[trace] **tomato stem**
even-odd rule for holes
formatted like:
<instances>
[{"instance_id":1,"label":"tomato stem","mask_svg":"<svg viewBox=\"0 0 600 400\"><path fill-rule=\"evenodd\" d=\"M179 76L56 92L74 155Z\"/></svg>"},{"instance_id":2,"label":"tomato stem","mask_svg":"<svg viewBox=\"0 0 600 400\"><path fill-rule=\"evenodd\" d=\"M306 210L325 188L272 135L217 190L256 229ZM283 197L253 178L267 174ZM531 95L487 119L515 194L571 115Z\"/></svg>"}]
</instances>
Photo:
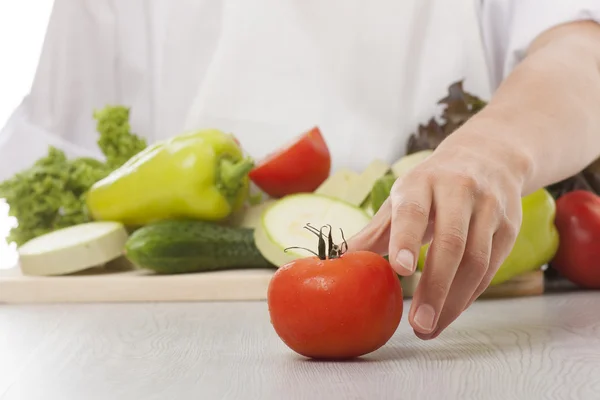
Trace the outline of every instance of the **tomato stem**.
<instances>
[{"instance_id":1,"label":"tomato stem","mask_svg":"<svg viewBox=\"0 0 600 400\"><path fill-rule=\"evenodd\" d=\"M307 223L304 228L318 237L318 253L310 249L295 246L284 249L285 252L290 249L302 249L308 251L318 257L321 260L340 258L349 249L342 229L340 228L341 235L343 241L340 247L339 245L333 243L332 232L333 228L329 224L322 227L318 230L309 223ZM323 232L325 227L329 228L329 232L327 235L327 242L326 244Z\"/></svg>"}]
</instances>

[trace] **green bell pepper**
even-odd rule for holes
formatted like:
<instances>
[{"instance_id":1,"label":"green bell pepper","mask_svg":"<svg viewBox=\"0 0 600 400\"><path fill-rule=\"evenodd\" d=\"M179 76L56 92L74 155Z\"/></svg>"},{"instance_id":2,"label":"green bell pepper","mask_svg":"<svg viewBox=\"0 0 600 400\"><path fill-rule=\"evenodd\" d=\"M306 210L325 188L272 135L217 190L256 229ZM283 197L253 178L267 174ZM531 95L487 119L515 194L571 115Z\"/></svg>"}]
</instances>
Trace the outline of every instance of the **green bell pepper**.
<instances>
[{"instance_id":1,"label":"green bell pepper","mask_svg":"<svg viewBox=\"0 0 600 400\"><path fill-rule=\"evenodd\" d=\"M117 221L130 226L140 226L154 221L175 218L186 218L213 221L222 220L241 208L248 195L249 185L248 172L255 166L252 160L245 157L234 136L214 129L210 129L182 134L150 146L130 159L123 165L105 178L93 185L86 195L86 204L93 219Z\"/></svg>"},{"instance_id":2,"label":"green bell pepper","mask_svg":"<svg viewBox=\"0 0 600 400\"><path fill-rule=\"evenodd\" d=\"M522 198L522 205L523 215L521 227L513 248L491 281L490 286L498 285L524 273L538 269L543 265L551 261L558 249L559 241L559 234L554 222L556 207L554 199L547 190L542 189ZM423 269L426 253L429 245L424 245L421 249L418 264L419 271Z\"/></svg>"}]
</instances>

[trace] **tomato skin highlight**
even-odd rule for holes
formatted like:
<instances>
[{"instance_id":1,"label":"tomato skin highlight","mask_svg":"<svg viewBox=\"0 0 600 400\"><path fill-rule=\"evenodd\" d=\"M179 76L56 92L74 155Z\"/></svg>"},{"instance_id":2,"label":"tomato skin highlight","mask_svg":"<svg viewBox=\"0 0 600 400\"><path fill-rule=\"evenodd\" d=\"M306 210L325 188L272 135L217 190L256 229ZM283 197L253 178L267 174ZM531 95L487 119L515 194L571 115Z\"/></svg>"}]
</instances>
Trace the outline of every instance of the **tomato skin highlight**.
<instances>
[{"instance_id":1,"label":"tomato skin highlight","mask_svg":"<svg viewBox=\"0 0 600 400\"><path fill-rule=\"evenodd\" d=\"M374 351L381 347L392 337L400 323L403 312L403 296L400 281L386 259L372 252L361 251L345 253L340 258L321 260L316 256L296 260L278 269L271 280L268 290L268 303L271 322L277 334L288 347L303 356L318 359L346 359L358 357Z\"/></svg>"},{"instance_id":2,"label":"tomato skin highlight","mask_svg":"<svg viewBox=\"0 0 600 400\"><path fill-rule=\"evenodd\" d=\"M326 180L330 173L331 167L331 154L318 126L296 138L292 144L279 150L260 162L249 174L250 179L262 190L273 198L279 198L291 194L313 192Z\"/></svg>"},{"instance_id":3,"label":"tomato skin highlight","mask_svg":"<svg viewBox=\"0 0 600 400\"><path fill-rule=\"evenodd\" d=\"M559 248L552 262L552 266L566 278L580 287L588 289L600 289L600 196L588 191L578 190L567 193L559 198L556 203L557 209L556 213L555 224L559 232L560 240Z\"/></svg>"}]
</instances>

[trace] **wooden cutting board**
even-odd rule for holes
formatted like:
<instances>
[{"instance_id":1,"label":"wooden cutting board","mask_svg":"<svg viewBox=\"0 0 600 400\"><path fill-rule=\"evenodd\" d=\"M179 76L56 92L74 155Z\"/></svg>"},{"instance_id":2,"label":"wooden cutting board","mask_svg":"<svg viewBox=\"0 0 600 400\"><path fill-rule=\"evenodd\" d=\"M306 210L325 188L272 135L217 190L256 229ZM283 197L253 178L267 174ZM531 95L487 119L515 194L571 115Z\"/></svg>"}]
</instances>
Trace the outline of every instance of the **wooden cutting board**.
<instances>
[{"instance_id":1,"label":"wooden cutting board","mask_svg":"<svg viewBox=\"0 0 600 400\"><path fill-rule=\"evenodd\" d=\"M0 303L84 303L107 302L176 302L199 301L250 301L265 300L269 282L274 270L265 269L237 270L175 275L157 275L139 270L128 270L119 265L113 265L106 269L91 270L74 275L55 277L42 277L22 276L19 267L7 270L0 270ZM544 293L544 278L542 270L523 275L503 284L488 289L482 297L495 298L540 295ZM405 297L411 297L421 275L417 273L413 276L402 280L403 290Z\"/></svg>"}]
</instances>

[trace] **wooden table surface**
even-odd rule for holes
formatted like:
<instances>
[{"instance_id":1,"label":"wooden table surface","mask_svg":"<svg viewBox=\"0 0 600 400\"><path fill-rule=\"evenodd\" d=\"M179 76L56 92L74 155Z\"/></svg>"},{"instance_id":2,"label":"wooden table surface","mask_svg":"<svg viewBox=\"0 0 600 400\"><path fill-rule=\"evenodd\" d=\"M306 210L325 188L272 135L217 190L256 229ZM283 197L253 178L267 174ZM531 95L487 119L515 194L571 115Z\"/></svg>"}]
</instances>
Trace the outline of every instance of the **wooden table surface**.
<instances>
[{"instance_id":1,"label":"wooden table surface","mask_svg":"<svg viewBox=\"0 0 600 400\"><path fill-rule=\"evenodd\" d=\"M0 400L57 400L262 399L382 399L525 399L600 400L600 292L562 294L507 300L489 300L478 302L436 340L424 342L415 337L404 317L398 332L385 347L359 361L331 363L309 361L295 355L283 345L270 326L265 302L223 303L50 305L0 305Z\"/></svg>"}]
</instances>

